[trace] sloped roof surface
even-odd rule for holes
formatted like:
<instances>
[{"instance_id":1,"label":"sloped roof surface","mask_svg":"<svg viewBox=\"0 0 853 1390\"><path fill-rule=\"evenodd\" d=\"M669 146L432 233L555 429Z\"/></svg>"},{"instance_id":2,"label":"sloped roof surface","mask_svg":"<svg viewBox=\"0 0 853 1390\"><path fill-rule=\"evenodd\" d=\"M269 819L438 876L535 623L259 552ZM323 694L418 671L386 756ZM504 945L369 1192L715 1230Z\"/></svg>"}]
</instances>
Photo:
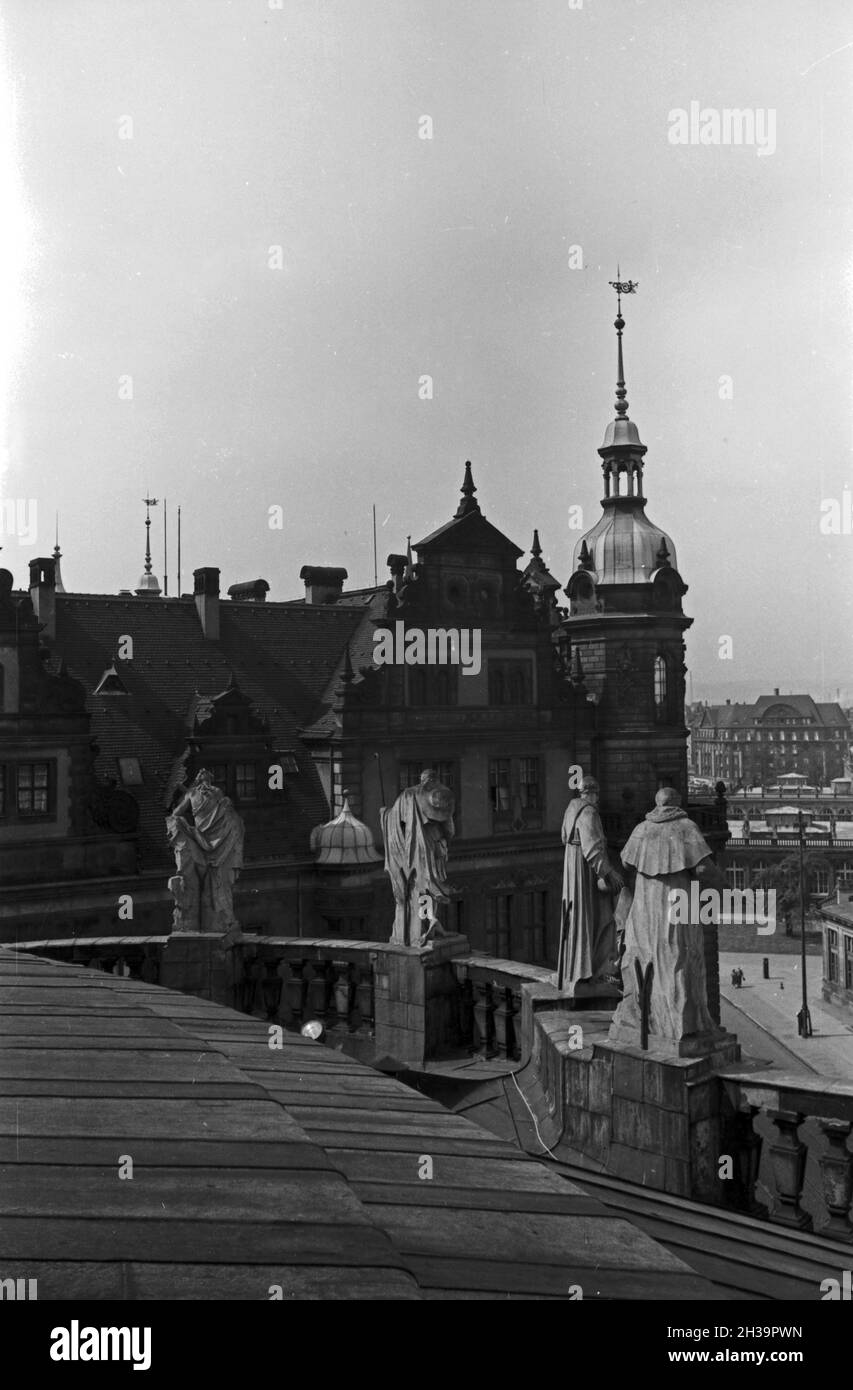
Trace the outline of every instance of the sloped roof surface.
<instances>
[{"instance_id":1,"label":"sloped roof surface","mask_svg":"<svg viewBox=\"0 0 853 1390\"><path fill-rule=\"evenodd\" d=\"M275 748L294 750L300 775L288 779L287 790L294 817L288 822L285 844L277 834L277 853L307 854L310 828L327 818L327 808L312 761L299 742L299 730L322 713L324 693L342 662L345 647L364 619L364 607L220 601L220 638L214 642L204 637L193 598L161 599L66 595L57 598L57 638L55 647L64 657L71 673L83 683L92 715L92 733L100 749L96 767L101 777L118 777L117 756L137 755L143 767L144 785L130 789L140 804L143 863L165 856L164 795L174 760L183 749L189 733L188 718L195 693L210 697L223 692L233 677L257 714L268 720ZM94 695L94 691L115 656L121 636L133 637L133 660L116 663L129 695ZM246 843L250 859L263 847Z\"/></svg>"},{"instance_id":2,"label":"sloped roof surface","mask_svg":"<svg viewBox=\"0 0 853 1390\"><path fill-rule=\"evenodd\" d=\"M573 1298L578 1284L587 1298L704 1300L715 1297L710 1283L622 1217L516 1147L404 1085L333 1049L288 1032L283 1048L271 1049L267 1021L153 985L0 948L0 1027L4 1036L0 1097L0 1160L7 1164L0 1196L5 1278L37 1278L39 1299L267 1299L274 1283L286 1299L368 1299ZM105 1168L115 1173L116 1155L129 1151L145 1176L130 1182L103 1181ZM422 1154L433 1160L431 1181L418 1180Z\"/></svg>"}]
</instances>

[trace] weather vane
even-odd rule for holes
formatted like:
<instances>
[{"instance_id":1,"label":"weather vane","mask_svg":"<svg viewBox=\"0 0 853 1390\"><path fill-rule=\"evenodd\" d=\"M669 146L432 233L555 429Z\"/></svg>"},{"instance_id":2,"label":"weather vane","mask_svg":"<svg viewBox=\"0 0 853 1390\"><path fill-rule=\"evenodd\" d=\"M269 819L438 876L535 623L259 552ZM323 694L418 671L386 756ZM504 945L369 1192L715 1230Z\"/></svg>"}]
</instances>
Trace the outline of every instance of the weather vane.
<instances>
[{"instance_id":1,"label":"weather vane","mask_svg":"<svg viewBox=\"0 0 853 1390\"><path fill-rule=\"evenodd\" d=\"M638 287L638 283L630 280L622 282L620 274L620 269L617 263L617 281L607 282L617 291L617 314L621 316L621 296L629 294L635 293Z\"/></svg>"}]
</instances>

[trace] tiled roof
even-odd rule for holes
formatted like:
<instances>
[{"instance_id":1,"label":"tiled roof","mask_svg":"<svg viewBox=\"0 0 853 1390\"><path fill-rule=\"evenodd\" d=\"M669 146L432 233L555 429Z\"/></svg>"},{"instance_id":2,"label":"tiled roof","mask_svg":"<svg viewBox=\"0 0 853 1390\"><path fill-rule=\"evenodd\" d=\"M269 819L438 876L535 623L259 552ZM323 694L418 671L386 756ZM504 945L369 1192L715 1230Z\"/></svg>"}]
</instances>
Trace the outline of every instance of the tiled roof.
<instances>
[{"instance_id":1,"label":"tiled roof","mask_svg":"<svg viewBox=\"0 0 853 1390\"><path fill-rule=\"evenodd\" d=\"M772 707L782 705L790 707L800 716L813 719L817 727L848 728L848 720L839 704L832 702L815 702L810 695L772 695L759 697L753 704L736 703L704 707L700 713L699 723L707 727L727 728L743 726L753 727L756 719L763 719Z\"/></svg>"},{"instance_id":2,"label":"tiled roof","mask_svg":"<svg viewBox=\"0 0 853 1390\"><path fill-rule=\"evenodd\" d=\"M58 596L56 648L86 689L94 738L100 749L96 767L101 777L118 777L117 756L136 755L143 766L144 786L128 788L140 803L143 866L168 862L164 831L164 791L175 757L185 748L188 714L195 693L212 696L225 690L233 676L258 713L268 720L275 747L294 750L300 773L287 781L290 816L283 842L278 825L269 855L308 855L310 829L327 818L328 810L312 760L299 743L299 730L322 715L324 693L343 660L344 649L364 620L364 609L356 606L220 601L220 638L215 642L204 637L192 596L173 599L95 595ZM124 634L133 638L133 660L116 663L129 695L93 695ZM265 857L265 846L247 841L247 858Z\"/></svg>"}]
</instances>

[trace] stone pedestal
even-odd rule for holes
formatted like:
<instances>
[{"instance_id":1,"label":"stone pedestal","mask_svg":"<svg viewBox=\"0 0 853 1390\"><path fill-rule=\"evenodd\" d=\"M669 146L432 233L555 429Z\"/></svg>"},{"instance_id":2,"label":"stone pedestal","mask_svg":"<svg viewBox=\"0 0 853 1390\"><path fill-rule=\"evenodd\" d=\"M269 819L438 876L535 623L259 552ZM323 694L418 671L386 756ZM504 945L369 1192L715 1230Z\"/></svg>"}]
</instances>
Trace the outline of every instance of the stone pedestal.
<instances>
[{"instance_id":1,"label":"stone pedestal","mask_svg":"<svg viewBox=\"0 0 853 1390\"><path fill-rule=\"evenodd\" d=\"M378 1064L386 1060L414 1070L422 1068L425 1061L456 1045L459 1028L459 989L451 962L454 956L470 954L467 937L453 934L438 938L421 949L389 943L377 949L374 962L374 993L375 1057Z\"/></svg>"},{"instance_id":2,"label":"stone pedestal","mask_svg":"<svg viewBox=\"0 0 853 1390\"><path fill-rule=\"evenodd\" d=\"M159 982L162 986L233 1007L236 959L233 947L240 939L240 933L217 933L174 932L163 946Z\"/></svg>"},{"instance_id":3,"label":"stone pedestal","mask_svg":"<svg viewBox=\"0 0 853 1390\"><path fill-rule=\"evenodd\" d=\"M714 1072L740 1060L740 1048L733 1034L719 1034L710 1039L702 1056L678 1055L679 1044L652 1043L648 1050L610 1039L595 1042L582 1052L565 1054L564 1141L601 1164L608 1173L671 1194L716 1204L723 1198L718 1161L723 1150L720 1114L721 1086Z\"/></svg>"}]
</instances>

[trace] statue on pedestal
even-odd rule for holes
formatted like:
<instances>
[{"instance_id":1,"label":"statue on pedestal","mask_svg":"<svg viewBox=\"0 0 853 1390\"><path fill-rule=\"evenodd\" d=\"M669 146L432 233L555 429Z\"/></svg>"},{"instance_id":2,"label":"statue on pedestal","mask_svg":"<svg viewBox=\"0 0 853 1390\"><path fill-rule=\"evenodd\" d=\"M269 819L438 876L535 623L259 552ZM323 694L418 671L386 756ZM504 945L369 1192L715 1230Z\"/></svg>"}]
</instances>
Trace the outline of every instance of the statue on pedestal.
<instances>
[{"instance_id":1,"label":"statue on pedestal","mask_svg":"<svg viewBox=\"0 0 853 1390\"><path fill-rule=\"evenodd\" d=\"M233 888L242 866L244 829L242 820L232 803L213 783L208 769L201 769L186 794L166 819L167 835L176 860L176 873L167 881L174 898L173 931L183 931L222 933L240 929L233 908ZM192 812L192 823L186 819L186 811Z\"/></svg>"},{"instance_id":2,"label":"statue on pedestal","mask_svg":"<svg viewBox=\"0 0 853 1390\"><path fill-rule=\"evenodd\" d=\"M573 993L578 985L616 984L618 969L614 896L623 886L623 878L608 854L605 835L598 807L600 787L594 778L584 777L579 796L570 802L563 819L562 840L565 846L562 904L562 925L556 977L557 987Z\"/></svg>"},{"instance_id":3,"label":"statue on pedestal","mask_svg":"<svg viewBox=\"0 0 853 1390\"><path fill-rule=\"evenodd\" d=\"M385 868L391 880L396 908L391 942L418 947L425 944L431 935L446 935L436 916L436 905L449 903L450 888L446 876L449 841L454 835L454 799L451 790L439 782L434 772L428 769L422 773L418 786L404 789L390 809L381 808L380 817L385 850Z\"/></svg>"},{"instance_id":4,"label":"statue on pedestal","mask_svg":"<svg viewBox=\"0 0 853 1390\"><path fill-rule=\"evenodd\" d=\"M626 889L625 955L623 962L624 997L613 1017L610 1040L645 1045L647 1038L679 1043L689 1037L714 1039L725 1032L714 1021L708 1009L703 930L699 922L684 921L684 904L691 903L690 884L695 878L704 887L718 888L723 880L713 861L708 843L680 805L680 796L673 787L658 790L655 807L633 831L622 853L623 864L635 870L634 890Z\"/></svg>"}]
</instances>

